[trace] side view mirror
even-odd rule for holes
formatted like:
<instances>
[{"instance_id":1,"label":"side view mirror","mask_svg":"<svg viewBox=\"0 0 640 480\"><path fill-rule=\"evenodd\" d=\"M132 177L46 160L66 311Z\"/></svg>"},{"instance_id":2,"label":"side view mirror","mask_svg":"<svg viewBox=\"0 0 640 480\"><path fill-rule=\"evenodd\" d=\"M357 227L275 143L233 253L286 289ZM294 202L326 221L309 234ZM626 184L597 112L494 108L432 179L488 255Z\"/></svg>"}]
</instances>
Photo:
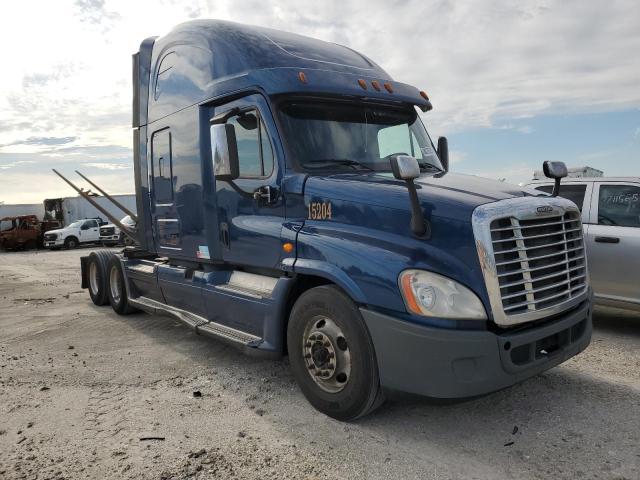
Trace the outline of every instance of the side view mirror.
<instances>
[{"instance_id":1,"label":"side view mirror","mask_svg":"<svg viewBox=\"0 0 640 480\"><path fill-rule=\"evenodd\" d=\"M411 229L416 236L420 237L429 238L431 233L430 224L425 218L421 207L419 201L414 181L420 174L420 167L416 158L408 155L395 155L390 158L390 163L393 174L396 179L405 181L408 189L412 214L411 219Z\"/></svg>"},{"instance_id":2,"label":"side view mirror","mask_svg":"<svg viewBox=\"0 0 640 480\"><path fill-rule=\"evenodd\" d=\"M230 181L239 178L239 168L238 151L234 126L230 124L215 124L211 126L211 144L213 167L214 176L216 180Z\"/></svg>"},{"instance_id":3,"label":"side view mirror","mask_svg":"<svg viewBox=\"0 0 640 480\"><path fill-rule=\"evenodd\" d=\"M446 137L439 137L437 143L437 154L444 169L447 173L449 170L449 160L448 141Z\"/></svg>"},{"instance_id":4,"label":"side view mirror","mask_svg":"<svg viewBox=\"0 0 640 480\"><path fill-rule=\"evenodd\" d=\"M568 175L567 168L565 162L543 161L543 170L544 174L547 178L551 178L555 180L554 189L553 187L552 196L558 196L560 189L560 180Z\"/></svg>"},{"instance_id":5,"label":"side view mirror","mask_svg":"<svg viewBox=\"0 0 640 480\"><path fill-rule=\"evenodd\" d=\"M394 177L401 180L412 180L420 176L420 167L416 158L408 155L393 155L390 160L391 167Z\"/></svg>"}]
</instances>

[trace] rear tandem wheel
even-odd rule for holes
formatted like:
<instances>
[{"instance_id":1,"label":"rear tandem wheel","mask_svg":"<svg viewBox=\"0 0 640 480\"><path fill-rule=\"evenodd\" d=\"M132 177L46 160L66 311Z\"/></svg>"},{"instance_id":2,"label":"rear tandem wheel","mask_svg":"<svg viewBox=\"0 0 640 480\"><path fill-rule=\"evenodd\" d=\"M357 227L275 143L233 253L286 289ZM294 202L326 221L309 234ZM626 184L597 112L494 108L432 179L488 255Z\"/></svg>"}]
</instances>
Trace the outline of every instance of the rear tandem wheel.
<instances>
[{"instance_id":1,"label":"rear tandem wheel","mask_svg":"<svg viewBox=\"0 0 640 480\"><path fill-rule=\"evenodd\" d=\"M100 306L108 304L109 300L107 294L108 283L107 282L107 269L109 260L115 255L112 252L104 250L99 250L90 253L87 263L87 279L89 294L94 304Z\"/></svg>"}]
</instances>

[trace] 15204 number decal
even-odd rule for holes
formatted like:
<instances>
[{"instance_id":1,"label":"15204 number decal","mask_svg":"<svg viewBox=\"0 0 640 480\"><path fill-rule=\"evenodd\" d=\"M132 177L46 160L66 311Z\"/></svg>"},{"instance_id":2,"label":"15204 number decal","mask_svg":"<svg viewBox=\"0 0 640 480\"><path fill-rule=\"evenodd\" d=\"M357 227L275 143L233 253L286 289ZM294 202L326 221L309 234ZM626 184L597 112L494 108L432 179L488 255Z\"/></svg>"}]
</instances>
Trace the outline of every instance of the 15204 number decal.
<instances>
[{"instance_id":1,"label":"15204 number decal","mask_svg":"<svg viewBox=\"0 0 640 480\"><path fill-rule=\"evenodd\" d=\"M332 218L332 206L330 202L310 202L308 206L308 218L314 220L327 220Z\"/></svg>"}]
</instances>

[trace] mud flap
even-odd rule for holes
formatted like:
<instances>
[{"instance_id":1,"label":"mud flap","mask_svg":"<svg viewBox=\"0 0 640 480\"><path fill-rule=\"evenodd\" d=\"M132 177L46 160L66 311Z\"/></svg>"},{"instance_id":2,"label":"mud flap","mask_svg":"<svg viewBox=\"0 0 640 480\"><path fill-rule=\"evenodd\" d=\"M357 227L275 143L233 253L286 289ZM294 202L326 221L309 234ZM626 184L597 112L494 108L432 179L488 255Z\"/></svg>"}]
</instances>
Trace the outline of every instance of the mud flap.
<instances>
[{"instance_id":1,"label":"mud flap","mask_svg":"<svg viewBox=\"0 0 640 480\"><path fill-rule=\"evenodd\" d=\"M87 266L87 262L89 258L88 256L84 256L80 258L81 270L81 288L84 289L88 288L88 281Z\"/></svg>"}]
</instances>

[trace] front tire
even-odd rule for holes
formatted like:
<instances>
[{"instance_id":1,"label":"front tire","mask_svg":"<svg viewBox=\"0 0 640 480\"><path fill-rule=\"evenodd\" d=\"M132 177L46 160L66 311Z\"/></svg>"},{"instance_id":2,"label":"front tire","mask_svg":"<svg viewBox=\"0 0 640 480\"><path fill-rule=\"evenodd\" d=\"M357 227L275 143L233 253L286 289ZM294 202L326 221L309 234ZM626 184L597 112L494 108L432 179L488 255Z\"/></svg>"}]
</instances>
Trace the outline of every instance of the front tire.
<instances>
[{"instance_id":1,"label":"front tire","mask_svg":"<svg viewBox=\"0 0 640 480\"><path fill-rule=\"evenodd\" d=\"M349 421L368 414L380 405L383 401L374 349L369 333L355 303L336 286L320 286L307 291L298 298L292 310L287 330L287 342L290 362L294 377L306 398L316 409L338 420Z\"/></svg>"},{"instance_id":2,"label":"front tire","mask_svg":"<svg viewBox=\"0 0 640 480\"><path fill-rule=\"evenodd\" d=\"M64 244L65 248L69 249L73 249L77 248L79 244L78 240L74 237L69 237L65 239Z\"/></svg>"},{"instance_id":3,"label":"front tire","mask_svg":"<svg viewBox=\"0 0 640 480\"><path fill-rule=\"evenodd\" d=\"M108 295L109 301L114 311L120 315L127 315L136 311L137 309L131 305L130 305L127 293L122 265L119 258L114 255L110 260L108 266Z\"/></svg>"}]
</instances>

